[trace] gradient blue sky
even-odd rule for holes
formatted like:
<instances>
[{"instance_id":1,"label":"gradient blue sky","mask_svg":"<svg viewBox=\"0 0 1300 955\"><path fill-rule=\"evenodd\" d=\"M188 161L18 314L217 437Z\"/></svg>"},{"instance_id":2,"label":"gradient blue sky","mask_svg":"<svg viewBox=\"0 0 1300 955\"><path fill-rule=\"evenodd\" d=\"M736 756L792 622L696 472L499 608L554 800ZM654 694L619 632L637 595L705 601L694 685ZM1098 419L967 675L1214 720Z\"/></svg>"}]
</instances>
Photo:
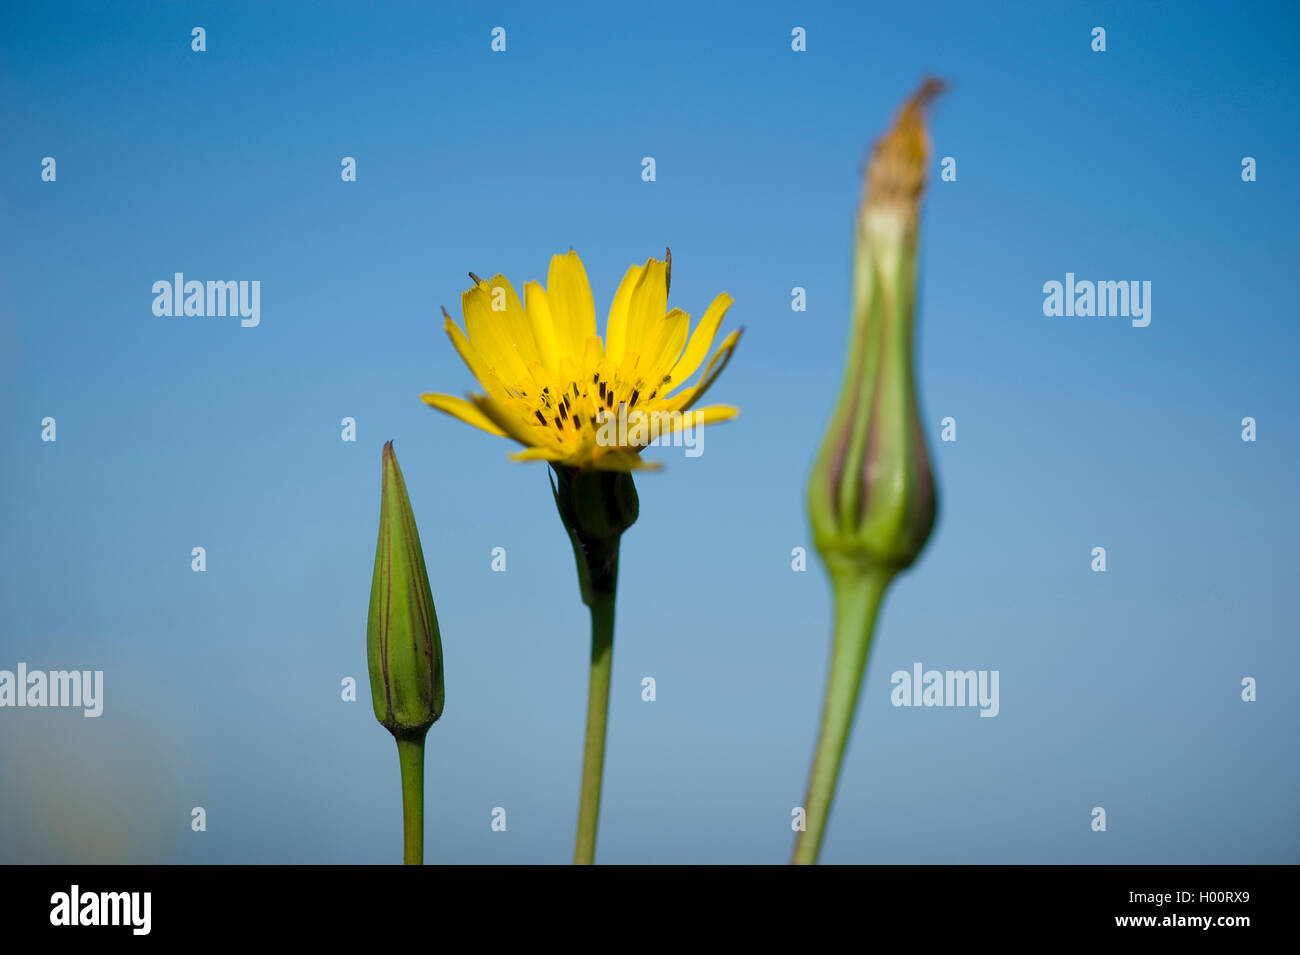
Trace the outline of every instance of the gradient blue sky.
<instances>
[{"instance_id":1,"label":"gradient blue sky","mask_svg":"<svg viewBox=\"0 0 1300 955\"><path fill-rule=\"evenodd\" d=\"M421 391L467 392L473 383L442 332L438 306L457 312L467 270L543 280L549 255L574 246L584 258L602 315L626 266L673 247L673 302L696 316L724 289L747 335L713 394L743 416L708 432L700 459L661 449L665 471L639 479L642 519L625 538L599 862L782 862L789 856L791 807L801 804L827 663L830 595L819 566L792 573L791 548L808 545L802 486L837 388L847 330L851 227L862 154L927 70L953 82L932 123L936 155L958 159L958 181L933 183L926 205L919 352L923 409L941 492L941 515L925 557L888 595L823 857L826 862L1300 862L1294 568L1298 554L1296 337L1298 16L1291 4L744 4L746 5L5 4L0 15L0 441L0 667L104 669L106 713L0 709L0 861L384 862L399 856L397 756L365 693L365 622L377 524L380 446L394 438L422 532L446 653L447 710L429 736L427 857L438 862L567 862L571 855L585 706L586 616L543 466L507 463L508 445L423 407ZM1001 714L889 706L889 674L912 666L1001 670ZM151 284L179 270L191 278L261 280L262 323L154 317ZM1044 317L1041 286L1065 276L1153 282L1152 323ZM339 700L343 676L362 683L359 703ZM1089 572L1089 550L1107 547L1108 573ZM937 442L942 417L957 418L958 442ZM358 182L340 181L340 157L357 157ZM190 832L190 807L207 808L208 832ZM1108 29L1108 52L1090 51L1091 27ZM1242 677L1258 679L1258 702L1240 702ZM790 51L791 27L807 28L808 52ZM40 181L41 157L57 158L58 182ZM807 288L808 312L790 311L791 287ZM190 51L191 27L207 28L207 53ZM1241 182L1241 157L1257 158L1258 182ZM357 418L358 442L339 440L342 417ZM58 419L57 443L40 441L42 417ZM190 572L194 545L207 548L208 572ZM489 831L492 807L507 808L507 832ZM1245 415L1258 419L1258 442L1239 440ZM488 51L496 25L507 28L507 53ZM494 546L507 548L508 572L490 572ZM1110 814L1106 834L1088 828L1096 805ZM658 182L640 181L645 155L657 158ZM640 701L645 675L657 679L658 701Z\"/></svg>"}]
</instances>

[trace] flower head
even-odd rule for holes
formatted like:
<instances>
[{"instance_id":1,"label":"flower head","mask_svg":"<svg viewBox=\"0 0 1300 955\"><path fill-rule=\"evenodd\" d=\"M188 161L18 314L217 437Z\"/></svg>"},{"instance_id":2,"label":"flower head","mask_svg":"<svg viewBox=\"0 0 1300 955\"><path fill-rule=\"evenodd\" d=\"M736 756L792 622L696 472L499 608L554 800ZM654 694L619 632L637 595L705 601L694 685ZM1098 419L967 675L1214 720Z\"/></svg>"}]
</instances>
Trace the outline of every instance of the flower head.
<instances>
[{"instance_id":1,"label":"flower head","mask_svg":"<svg viewBox=\"0 0 1300 955\"><path fill-rule=\"evenodd\" d=\"M458 352L486 392L466 400L445 394L423 394L421 400L491 434L512 438L526 447L514 460L544 460L567 468L627 471L648 466L639 453L653 437L732 418L739 409L723 405L694 408L724 368L740 336L739 329L726 337L706 366L705 361L732 298L720 293L691 333L688 313L667 307L672 256L629 268L613 299L603 340L597 333L593 295L580 257L572 250L551 260L546 289L537 282L525 283L523 303L503 274L484 281L471 273L474 285L462 295L464 333L444 310L445 328ZM693 386L682 387L703 365L704 369Z\"/></svg>"}]
</instances>

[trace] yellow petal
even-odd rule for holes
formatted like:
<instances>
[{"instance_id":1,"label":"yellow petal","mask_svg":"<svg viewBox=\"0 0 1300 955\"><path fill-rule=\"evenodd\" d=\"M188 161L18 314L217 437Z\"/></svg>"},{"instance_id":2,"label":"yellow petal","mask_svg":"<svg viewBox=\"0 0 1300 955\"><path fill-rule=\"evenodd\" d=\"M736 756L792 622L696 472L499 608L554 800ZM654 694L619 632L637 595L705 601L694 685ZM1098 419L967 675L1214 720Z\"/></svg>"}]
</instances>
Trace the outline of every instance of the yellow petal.
<instances>
[{"instance_id":1,"label":"yellow petal","mask_svg":"<svg viewBox=\"0 0 1300 955\"><path fill-rule=\"evenodd\" d=\"M445 394L427 393L420 396L425 403L489 433L503 437L507 436L506 432L496 425L473 404L463 399Z\"/></svg>"},{"instance_id":2,"label":"yellow petal","mask_svg":"<svg viewBox=\"0 0 1300 955\"><path fill-rule=\"evenodd\" d=\"M668 289L667 284L667 262L651 258L647 262L638 281L632 290L628 301L624 348L624 357L628 351L646 352L647 338L667 312Z\"/></svg>"},{"instance_id":3,"label":"yellow petal","mask_svg":"<svg viewBox=\"0 0 1300 955\"><path fill-rule=\"evenodd\" d=\"M660 398L652 404L649 408L659 408L666 411L679 410L685 407L695 399L698 389L693 386L683 389L669 398Z\"/></svg>"},{"instance_id":4,"label":"yellow petal","mask_svg":"<svg viewBox=\"0 0 1300 955\"><path fill-rule=\"evenodd\" d=\"M458 353L477 380L492 395L502 394L503 390L498 378L452 319L443 309L444 327Z\"/></svg>"},{"instance_id":5,"label":"yellow petal","mask_svg":"<svg viewBox=\"0 0 1300 955\"><path fill-rule=\"evenodd\" d=\"M625 382L631 380L635 377L635 373L637 366L640 362L640 352L637 350L629 350L624 353L622 361L615 367L616 377Z\"/></svg>"},{"instance_id":6,"label":"yellow petal","mask_svg":"<svg viewBox=\"0 0 1300 955\"><path fill-rule=\"evenodd\" d=\"M594 459L591 466L598 470L626 471L639 470L657 470L661 465L657 462L647 461L641 458L637 453L620 449L609 451Z\"/></svg>"},{"instance_id":7,"label":"yellow petal","mask_svg":"<svg viewBox=\"0 0 1300 955\"><path fill-rule=\"evenodd\" d=\"M494 297L494 304L502 299L502 294L496 293L499 288L503 294L505 326L517 352L526 364L530 362L540 360L540 355L533 331L532 325L518 296L506 277L499 273L489 281Z\"/></svg>"},{"instance_id":8,"label":"yellow petal","mask_svg":"<svg viewBox=\"0 0 1300 955\"><path fill-rule=\"evenodd\" d=\"M607 323L605 341L605 353L611 362L616 364L622 359L626 346L626 335L629 303L632 293L642 276L644 268L638 265L632 265L627 271L616 293L610 309Z\"/></svg>"},{"instance_id":9,"label":"yellow petal","mask_svg":"<svg viewBox=\"0 0 1300 955\"><path fill-rule=\"evenodd\" d=\"M559 371L559 352L556 333L546 293L539 282L533 281L525 283L525 308L533 328L534 339L537 345L541 361L552 371Z\"/></svg>"},{"instance_id":10,"label":"yellow petal","mask_svg":"<svg viewBox=\"0 0 1300 955\"><path fill-rule=\"evenodd\" d=\"M604 351L600 337L593 336L588 338L584 344L584 349L582 355L582 369L584 373L589 370L597 368L604 359Z\"/></svg>"},{"instance_id":11,"label":"yellow petal","mask_svg":"<svg viewBox=\"0 0 1300 955\"><path fill-rule=\"evenodd\" d=\"M679 309L675 309L656 323L647 338L647 344L638 362L636 373L653 386L661 381L663 376L679 357L687 340L690 319L688 314Z\"/></svg>"},{"instance_id":12,"label":"yellow petal","mask_svg":"<svg viewBox=\"0 0 1300 955\"><path fill-rule=\"evenodd\" d=\"M462 294L462 307L469 340L482 358L507 384L516 385L527 378L527 360L520 352L512 336L511 322L507 316L509 306L506 299L513 297L513 291L507 296L504 286L495 286L484 280ZM537 357L536 348L533 344L531 357ZM515 305L522 312L516 298Z\"/></svg>"},{"instance_id":13,"label":"yellow petal","mask_svg":"<svg viewBox=\"0 0 1300 955\"><path fill-rule=\"evenodd\" d=\"M510 459L517 461L528 461L535 460L556 461L560 460L565 456L562 452L549 448L531 447L522 451L511 454Z\"/></svg>"},{"instance_id":14,"label":"yellow petal","mask_svg":"<svg viewBox=\"0 0 1300 955\"><path fill-rule=\"evenodd\" d=\"M474 395L470 398L479 410L510 437L528 447L544 447L559 448L558 440L555 435L549 428L536 426L536 422L529 423L506 402L496 401L489 397L480 395Z\"/></svg>"},{"instance_id":15,"label":"yellow petal","mask_svg":"<svg viewBox=\"0 0 1300 955\"><path fill-rule=\"evenodd\" d=\"M670 434L687 427L699 427L732 419L739 415L739 409L733 406L723 405L714 405L699 409L683 411L680 417L675 415L659 425L658 431L660 435Z\"/></svg>"},{"instance_id":16,"label":"yellow petal","mask_svg":"<svg viewBox=\"0 0 1300 955\"><path fill-rule=\"evenodd\" d=\"M696 386L689 401L682 406L682 410L686 410L699 400L721 373L728 362L743 331L743 327L734 331L728 336L710 361Z\"/></svg>"},{"instance_id":17,"label":"yellow petal","mask_svg":"<svg viewBox=\"0 0 1300 955\"><path fill-rule=\"evenodd\" d=\"M576 252L572 250L565 254L553 256L548 274L546 297L549 305L560 357L568 355L576 359L581 357L586 340L597 335L593 297L585 269Z\"/></svg>"},{"instance_id":18,"label":"yellow petal","mask_svg":"<svg viewBox=\"0 0 1300 955\"><path fill-rule=\"evenodd\" d=\"M725 292L716 297L697 326L681 358L670 372L671 379L667 387L671 389L680 385L690 378L703 362L711 347L719 327L727 311L733 302L732 298Z\"/></svg>"}]
</instances>

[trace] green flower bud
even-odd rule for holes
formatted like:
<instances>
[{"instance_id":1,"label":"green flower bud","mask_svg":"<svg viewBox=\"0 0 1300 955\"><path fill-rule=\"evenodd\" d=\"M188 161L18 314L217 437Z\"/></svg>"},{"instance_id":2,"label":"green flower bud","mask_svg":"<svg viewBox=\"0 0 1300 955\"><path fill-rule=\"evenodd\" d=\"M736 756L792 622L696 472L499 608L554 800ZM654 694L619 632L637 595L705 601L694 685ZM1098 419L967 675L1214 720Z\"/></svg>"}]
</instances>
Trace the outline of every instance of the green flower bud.
<instances>
[{"instance_id":1,"label":"green flower bud","mask_svg":"<svg viewBox=\"0 0 1300 955\"><path fill-rule=\"evenodd\" d=\"M881 573L888 577L910 565L921 552L936 518L936 492L918 411L913 358L919 207L929 150L924 121L924 108L942 87L931 79L904 105L892 130L877 143L868 166L863 200L858 215L854 267L854 313L844 385L809 484L809 508L815 543L830 568Z\"/></svg>"},{"instance_id":2,"label":"green flower bud","mask_svg":"<svg viewBox=\"0 0 1300 955\"><path fill-rule=\"evenodd\" d=\"M829 570L835 601L835 624L830 669L817 744L805 802L806 825L796 838L794 864L816 864L884 595L897 573L911 564L922 550L935 521L936 493L917 406L913 361L919 206L929 148L924 122L925 106L942 88L931 79L903 106L892 129L876 144L867 169L864 196L858 214L854 266L854 313L843 388L811 476L808 493L810 519L815 543Z\"/></svg>"},{"instance_id":3,"label":"green flower bud","mask_svg":"<svg viewBox=\"0 0 1300 955\"><path fill-rule=\"evenodd\" d=\"M391 441L384 445L382 460L382 488L380 526L369 609L367 641L369 675L376 718L400 740L404 737L423 737L430 725L440 717L444 704L443 663L439 629L418 533L401 471Z\"/></svg>"}]
</instances>

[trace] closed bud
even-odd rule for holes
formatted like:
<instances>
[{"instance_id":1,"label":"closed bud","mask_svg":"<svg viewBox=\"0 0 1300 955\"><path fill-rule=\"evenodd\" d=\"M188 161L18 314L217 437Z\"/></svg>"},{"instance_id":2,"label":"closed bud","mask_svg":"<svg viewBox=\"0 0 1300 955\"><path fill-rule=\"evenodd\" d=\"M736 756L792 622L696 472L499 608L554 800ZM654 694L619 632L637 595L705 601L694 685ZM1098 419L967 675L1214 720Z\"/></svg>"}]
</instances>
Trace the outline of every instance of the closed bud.
<instances>
[{"instance_id":1,"label":"closed bud","mask_svg":"<svg viewBox=\"0 0 1300 955\"><path fill-rule=\"evenodd\" d=\"M443 663L439 629L416 523L391 441L383 448L380 526L369 608L367 641L369 673L375 716L396 737L421 737L442 713L444 702Z\"/></svg>"},{"instance_id":2,"label":"closed bud","mask_svg":"<svg viewBox=\"0 0 1300 955\"><path fill-rule=\"evenodd\" d=\"M809 508L815 543L831 569L878 572L890 576L911 564L923 549L936 517L936 492L918 411L913 356L919 210L930 146L925 127L925 106L942 88L931 79L902 108L892 129L875 146L866 171L865 194L858 213L854 263L853 320L843 388L809 483Z\"/></svg>"}]
</instances>

